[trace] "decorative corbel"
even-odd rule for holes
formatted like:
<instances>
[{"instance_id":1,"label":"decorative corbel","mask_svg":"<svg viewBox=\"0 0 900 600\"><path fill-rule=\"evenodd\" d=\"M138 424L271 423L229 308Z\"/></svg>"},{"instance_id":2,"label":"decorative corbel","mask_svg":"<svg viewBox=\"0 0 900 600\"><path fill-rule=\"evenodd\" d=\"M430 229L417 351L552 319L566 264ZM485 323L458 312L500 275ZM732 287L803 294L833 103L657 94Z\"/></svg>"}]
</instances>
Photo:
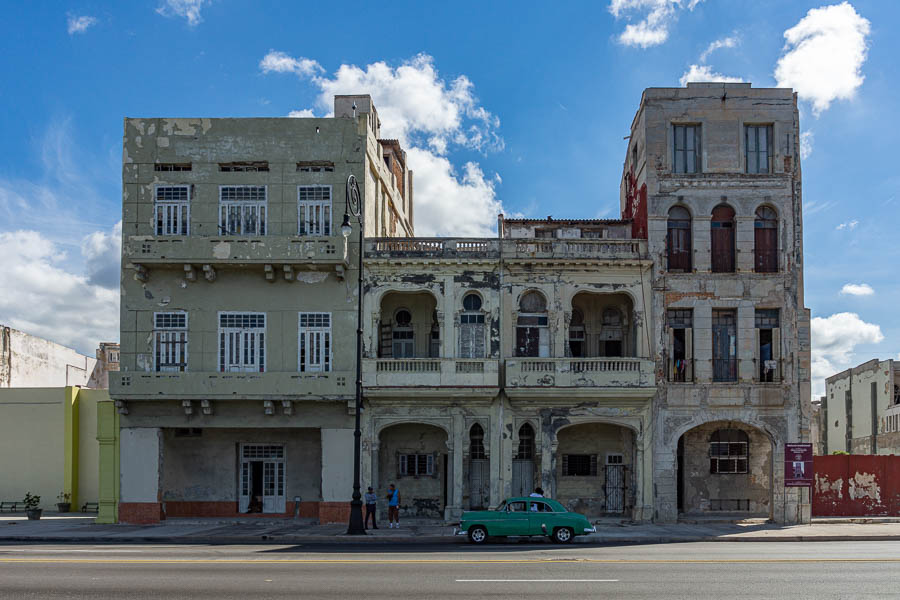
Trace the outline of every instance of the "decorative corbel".
<instances>
[{"instance_id":1,"label":"decorative corbel","mask_svg":"<svg viewBox=\"0 0 900 600\"><path fill-rule=\"evenodd\" d=\"M192 401L190 400L183 400L181 403L184 410L185 415L192 415L193 413Z\"/></svg>"},{"instance_id":2,"label":"decorative corbel","mask_svg":"<svg viewBox=\"0 0 900 600\"><path fill-rule=\"evenodd\" d=\"M270 400L263 401L264 413L267 415L274 415L274 402Z\"/></svg>"},{"instance_id":3,"label":"decorative corbel","mask_svg":"<svg viewBox=\"0 0 900 600\"><path fill-rule=\"evenodd\" d=\"M216 272L213 266L209 264L204 264L203 267L204 275L207 281L212 282L216 281Z\"/></svg>"},{"instance_id":4,"label":"decorative corbel","mask_svg":"<svg viewBox=\"0 0 900 600\"><path fill-rule=\"evenodd\" d=\"M282 400L281 402L282 406L282 410L284 415L289 416L293 414L293 408L291 400Z\"/></svg>"},{"instance_id":5,"label":"decorative corbel","mask_svg":"<svg viewBox=\"0 0 900 600\"><path fill-rule=\"evenodd\" d=\"M192 282L196 281L197 274L192 264L184 264L183 268L184 270L184 275L186 280Z\"/></svg>"},{"instance_id":6,"label":"decorative corbel","mask_svg":"<svg viewBox=\"0 0 900 600\"><path fill-rule=\"evenodd\" d=\"M134 264L134 271L135 269L134 278L135 280L141 282L145 282L149 279L149 274L148 270L144 265L140 264Z\"/></svg>"},{"instance_id":7,"label":"decorative corbel","mask_svg":"<svg viewBox=\"0 0 900 600\"><path fill-rule=\"evenodd\" d=\"M275 280L275 275L274 268L272 264L265 264L264 266L265 280L272 284Z\"/></svg>"},{"instance_id":8,"label":"decorative corbel","mask_svg":"<svg viewBox=\"0 0 900 600\"><path fill-rule=\"evenodd\" d=\"M282 266L284 279L287 281L294 281L294 275L292 266L286 264Z\"/></svg>"},{"instance_id":9,"label":"decorative corbel","mask_svg":"<svg viewBox=\"0 0 900 600\"><path fill-rule=\"evenodd\" d=\"M115 400L114 404L117 411L119 415L125 415L129 414L129 413L125 400Z\"/></svg>"},{"instance_id":10,"label":"decorative corbel","mask_svg":"<svg viewBox=\"0 0 900 600\"><path fill-rule=\"evenodd\" d=\"M204 398L201 402L201 407L203 415L213 415L213 408L210 400Z\"/></svg>"}]
</instances>

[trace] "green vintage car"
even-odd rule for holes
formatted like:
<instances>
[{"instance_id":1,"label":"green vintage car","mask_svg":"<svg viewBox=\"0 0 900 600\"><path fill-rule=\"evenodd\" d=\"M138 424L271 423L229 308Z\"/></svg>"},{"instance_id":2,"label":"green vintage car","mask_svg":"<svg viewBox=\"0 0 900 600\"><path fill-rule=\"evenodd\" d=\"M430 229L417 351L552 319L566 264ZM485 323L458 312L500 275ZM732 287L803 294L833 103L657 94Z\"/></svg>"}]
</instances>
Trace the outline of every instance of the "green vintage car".
<instances>
[{"instance_id":1,"label":"green vintage car","mask_svg":"<svg viewBox=\"0 0 900 600\"><path fill-rule=\"evenodd\" d=\"M470 542L478 544L485 542L489 536L501 537L512 536L547 536L559 543L567 543L576 536L596 532L596 528L581 514L567 511L558 501L546 498L532 497L515 497L505 500L497 509L481 511L467 511L463 513L456 535L467 535Z\"/></svg>"}]
</instances>

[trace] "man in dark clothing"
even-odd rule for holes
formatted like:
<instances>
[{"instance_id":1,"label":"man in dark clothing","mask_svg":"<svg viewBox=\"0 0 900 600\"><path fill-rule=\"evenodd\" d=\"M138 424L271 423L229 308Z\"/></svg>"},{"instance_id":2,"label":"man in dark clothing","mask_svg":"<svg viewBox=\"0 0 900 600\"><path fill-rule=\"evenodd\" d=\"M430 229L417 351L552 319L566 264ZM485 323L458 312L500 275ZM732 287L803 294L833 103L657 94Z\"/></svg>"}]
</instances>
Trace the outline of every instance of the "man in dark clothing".
<instances>
[{"instance_id":1,"label":"man in dark clothing","mask_svg":"<svg viewBox=\"0 0 900 600\"><path fill-rule=\"evenodd\" d=\"M364 497L366 508L365 522L364 526L368 528L369 517L371 516L373 529L378 529L376 521L376 512L377 496L374 492L372 487L370 486Z\"/></svg>"}]
</instances>

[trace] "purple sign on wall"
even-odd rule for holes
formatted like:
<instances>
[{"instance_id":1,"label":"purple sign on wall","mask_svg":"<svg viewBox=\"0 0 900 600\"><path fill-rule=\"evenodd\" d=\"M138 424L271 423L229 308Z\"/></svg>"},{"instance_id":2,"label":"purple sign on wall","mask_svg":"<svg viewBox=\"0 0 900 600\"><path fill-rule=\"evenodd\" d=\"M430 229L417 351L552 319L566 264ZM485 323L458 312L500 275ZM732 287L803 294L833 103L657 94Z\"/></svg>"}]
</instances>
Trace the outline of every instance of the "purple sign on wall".
<instances>
[{"instance_id":1,"label":"purple sign on wall","mask_svg":"<svg viewBox=\"0 0 900 600\"><path fill-rule=\"evenodd\" d=\"M812 444L808 443L785 443L784 483L785 487L811 487L813 484L813 457Z\"/></svg>"}]
</instances>

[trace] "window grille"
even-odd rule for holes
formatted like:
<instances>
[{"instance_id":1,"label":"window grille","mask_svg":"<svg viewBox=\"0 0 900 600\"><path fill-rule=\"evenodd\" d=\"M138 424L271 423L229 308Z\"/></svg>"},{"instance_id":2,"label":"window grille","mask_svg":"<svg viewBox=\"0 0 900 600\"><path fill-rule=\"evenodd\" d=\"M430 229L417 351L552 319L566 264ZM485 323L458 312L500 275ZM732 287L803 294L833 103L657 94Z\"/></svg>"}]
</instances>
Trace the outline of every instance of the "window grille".
<instances>
[{"instance_id":1,"label":"window grille","mask_svg":"<svg viewBox=\"0 0 900 600\"><path fill-rule=\"evenodd\" d=\"M156 220L155 231L156 235L189 235L189 227L190 187L185 185L177 186L155 186L154 191L155 219Z\"/></svg>"},{"instance_id":2,"label":"window grille","mask_svg":"<svg viewBox=\"0 0 900 600\"><path fill-rule=\"evenodd\" d=\"M244 444L242 447L242 459L249 459L262 460L269 459L284 459L284 448L282 445L268 444Z\"/></svg>"},{"instance_id":3,"label":"window grille","mask_svg":"<svg viewBox=\"0 0 900 600\"><path fill-rule=\"evenodd\" d=\"M320 172L334 172L334 163L323 161L301 161L297 163L296 168L297 172L305 172L309 173Z\"/></svg>"},{"instance_id":4,"label":"window grille","mask_svg":"<svg viewBox=\"0 0 900 600\"><path fill-rule=\"evenodd\" d=\"M319 186L298 186L298 235L330 236L332 228L332 185L323 185Z\"/></svg>"},{"instance_id":5,"label":"window grille","mask_svg":"<svg viewBox=\"0 0 900 600\"><path fill-rule=\"evenodd\" d=\"M265 313L220 313L219 318L219 372L265 372Z\"/></svg>"},{"instance_id":6,"label":"window grille","mask_svg":"<svg viewBox=\"0 0 900 600\"><path fill-rule=\"evenodd\" d=\"M153 350L155 372L183 372L187 370L187 346L188 342L187 321L187 314L182 312L154 313Z\"/></svg>"},{"instance_id":7,"label":"window grille","mask_svg":"<svg viewBox=\"0 0 900 600\"><path fill-rule=\"evenodd\" d=\"M192 163L156 163L154 166L154 171L159 172L187 172L192 171Z\"/></svg>"},{"instance_id":8,"label":"window grille","mask_svg":"<svg viewBox=\"0 0 900 600\"><path fill-rule=\"evenodd\" d=\"M749 447L749 438L746 432L735 429L721 429L712 434L709 445L710 473L717 474L735 474L748 473Z\"/></svg>"},{"instance_id":9,"label":"window grille","mask_svg":"<svg viewBox=\"0 0 900 600\"><path fill-rule=\"evenodd\" d=\"M299 372L327 372L332 370L331 323L331 313L299 313Z\"/></svg>"},{"instance_id":10,"label":"window grille","mask_svg":"<svg viewBox=\"0 0 900 600\"><path fill-rule=\"evenodd\" d=\"M581 477L597 476L597 454L563 454L563 476Z\"/></svg>"},{"instance_id":11,"label":"window grille","mask_svg":"<svg viewBox=\"0 0 900 600\"><path fill-rule=\"evenodd\" d=\"M692 309L669 309L667 312L667 324L670 329L683 329L692 328Z\"/></svg>"},{"instance_id":12,"label":"window grille","mask_svg":"<svg viewBox=\"0 0 900 600\"><path fill-rule=\"evenodd\" d=\"M779 328L779 309L757 309L755 312L755 327L759 329L768 329Z\"/></svg>"},{"instance_id":13,"label":"window grille","mask_svg":"<svg viewBox=\"0 0 900 600\"><path fill-rule=\"evenodd\" d=\"M266 235L267 197L267 190L265 186L221 186L220 191L220 219L219 223L220 233L224 235Z\"/></svg>"},{"instance_id":14,"label":"window grille","mask_svg":"<svg viewBox=\"0 0 900 600\"><path fill-rule=\"evenodd\" d=\"M434 459L434 454L399 454L399 475L404 476L435 476Z\"/></svg>"},{"instance_id":15,"label":"window grille","mask_svg":"<svg viewBox=\"0 0 900 600\"><path fill-rule=\"evenodd\" d=\"M220 172L269 172L269 165L267 161L243 161L239 162L219 163L219 168Z\"/></svg>"}]
</instances>

